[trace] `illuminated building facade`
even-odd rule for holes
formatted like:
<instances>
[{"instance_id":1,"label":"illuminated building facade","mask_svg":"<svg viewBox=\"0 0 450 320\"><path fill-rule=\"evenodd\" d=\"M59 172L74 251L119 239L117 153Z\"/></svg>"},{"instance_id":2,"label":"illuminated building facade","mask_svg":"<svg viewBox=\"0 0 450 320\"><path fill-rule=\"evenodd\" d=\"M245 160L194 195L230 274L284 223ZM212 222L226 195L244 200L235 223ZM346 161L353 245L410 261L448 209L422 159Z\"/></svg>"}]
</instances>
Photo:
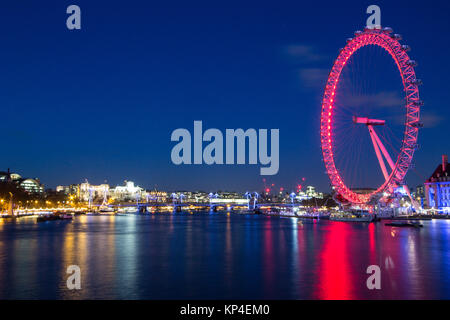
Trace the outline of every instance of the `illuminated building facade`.
<instances>
[{"instance_id":1,"label":"illuminated building facade","mask_svg":"<svg viewBox=\"0 0 450 320\"><path fill-rule=\"evenodd\" d=\"M435 209L439 212L444 213L450 213L450 167L448 164L448 159L447 155L442 155L442 162L435 170L431 176L425 183L425 194L428 206Z\"/></svg>"},{"instance_id":2,"label":"illuminated building facade","mask_svg":"<svg viewBox=\"0 0 450 320\"><path fill-rule=\"evenodd\" d=\"M136 200L136 198L141 199L145 199L146 193L144 189L140 187L135 185L133 181L125 181L125 185L123 186L115 186L117 187L111 189L110 191L110 195L114 200L119 201L127 201Z\"/></svg>"},{"instance_id":3,"label":"illuminated building facade","mask_svg":"<svg viewBox=\"0 0 450 320\"><path fill-rule=\"evenodd\" d=\"M89 198L92 197L92 199L102 199L106 196L108 196L110 188L108 184L95 185L91 185L87 180L86 182L79 185L78 190L78 198L82 201L89 201Z\"/></svg>"},{"instance_id":4,"label":"illuminated building facade","mask_svg":"<svg viewBox=\"0 0 450 320\"><path fill-rule=\"evenodd\" d=\"M34 179L29 178L25 179L22 179L18 180L18 182L19 186L27 192L29 193L33 193L42 194L44 191L44 187L40 182L38 179Z\"/></svg>"},{"instance_id":5,"label":"illuminated building facade","mask_svg":"<svg viewBox=\"0 0 450 320\"><path fill-rule=\"evenodd\" d=\"M412 194L413 198L419 203L422 208L428 206L425 191L425 185L418 185L415 190Z\"/></svg>"},{"instance_id":6,"label":"illuminated building facade","mask_svg":"<svg viewBox=\"0 0 450 320\"><path fill-rule=\"evenodd\" d=\"M8 171L4 172L0 172L0 182L10 182L15 183L21 188L28 193L39 194L43 194L44 190L44 186L40 182L38 178L22 178L22 176L16 173L11 173L8 168Z\"/></svg>"},{"instance_id":7,"label":"illuminated building facade","mask_svg":"<svg viewBox=\"0 0 450 320\"><path fill-rule=\"evenodd\" d=\"M11 173L8 168L8 171L0 171L0 182L8 182L20 180L22 178L19 174L15 173Z\"/></svg>"},{"instance_id":8,"label":"illuminated building facade","mask_svg":"<svg viewBox=\"0 0 450 320\"><path fill-rule=\"evenodd\" d=\"M155 190L147 192L146 196L146 200L149 202L166 202L168 198L168 193L163 191L160 191Z\"/></svg>"},{"instance_id":9,"label":"illuminated building facade","mask_svg":"<svg viewBox=\"0 0 450 320\"><path fill-rule=\"evenodd\" d=\"M175 194L177 199L181 199L179 198L182 197L184 202L199 203L208 203L210 200L209 193L202 191L175 191L174 194Z\"/></svg>"},{"instance_id":10,"label":"illuminated building facade","mask_svg":"<svg viewBox=\"0 0 450 320\"><path fill-rule=\"evenodd\" d=\"M314 186L307 186L305 191L299 191L296 197L299 201L303 200L307 200L313 198L323 199L323 193L321 193L317 192Z\"/></svg>"},{"instance_id":11,"label":"illuminated building facade","mask_svg":"<svg viewBox=\"0 0 450 320\"><path fill-rule=\"evenodd\" d=\"M63 186L61 185L56 187L56 192L61 193L63 193L67 195L75 195L79 194L79 185L75 185L74 184L67 186Z\"/></svg>"}]
</instances>

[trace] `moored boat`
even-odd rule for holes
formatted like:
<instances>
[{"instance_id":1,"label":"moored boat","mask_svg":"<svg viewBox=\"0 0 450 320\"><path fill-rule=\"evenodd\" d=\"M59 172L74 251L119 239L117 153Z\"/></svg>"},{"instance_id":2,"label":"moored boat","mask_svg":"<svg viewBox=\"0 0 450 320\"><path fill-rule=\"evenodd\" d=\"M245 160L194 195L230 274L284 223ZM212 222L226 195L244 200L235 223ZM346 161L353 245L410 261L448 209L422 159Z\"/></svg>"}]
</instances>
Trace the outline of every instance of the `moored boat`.
<instances>
[{"instance_id":1,"label":"moored boat","mask_svg":"<svg viewBox=\"0 0 450 320\"><path fill-rule=\"evenodd\" d=\"M373 222L377 221L377 219L375 215L367 214L358 214L356 215L352 214L334 214L330 215L329 220L333 221L348 222Z\"/></svg>"},{"instance_id":2,"label":"moored boat","mask_svg":"<svg viewBox=\"0 0 450 320\"><path fill-rule=\"evenodd\" d=\"M297 215L293 210L288 208L289 209L284 209L279 211L279 216L284 217L297 217Z\"/></svg>"},{"instance_id":3,"label":"moored boat","mask_svg":"<svg viewBox=\"0 0 450 320\"><path fill-rule=\"evenodd\" d=\"M42 215L37 217L36 221L38 222L42 222L60 220L72 220L73 218L73 216L69 214L45 214L47 215Z\"/></svg>"},{"instance_id":4,"label":"moored boat","mask_svg":"<svg viewBox=\"0 0 450 320\"><path fill-rule=\"evenodd\" d=\"M59 217L55 215L51 214L49 215L42 215L38 217L37 218L37 222L43 222L50 221L59 220Z\"/></svg>"},{"instance_id":5,"label":"moored boat","mask_svg":"<svg viewBox=\"0 0 450 320\"><path fill-rule=\"evenodd\" d=\"M104 205L105 206L100 206L99 208L99 212L102 213L114 213L115 211L116 210L112 207L111 207ZM136 210L135 208L134 210Z\"/></svg>"},{"instance_id":6,"label":"moored boat","mask_svg":"<svg viewBox=\"0 0 450 320\"><path fill-rule=\"evenodd\" d=\"M324 220L329 220L331 215L330 214L329 212L320 212L318 216L319 219Z\"/></svg>"},{"instance_id":7,"label":"moored boat","mask_svg":"<svg viewBox=\"0 0 450 320\"><path fill-rule=\"evenodd\" d=\"M389 223L385 223L385 226L402 227L413 227L418 228L423 227L423 225L417 222L407 222L393 221Z\"/></svg>"}]
</instances>

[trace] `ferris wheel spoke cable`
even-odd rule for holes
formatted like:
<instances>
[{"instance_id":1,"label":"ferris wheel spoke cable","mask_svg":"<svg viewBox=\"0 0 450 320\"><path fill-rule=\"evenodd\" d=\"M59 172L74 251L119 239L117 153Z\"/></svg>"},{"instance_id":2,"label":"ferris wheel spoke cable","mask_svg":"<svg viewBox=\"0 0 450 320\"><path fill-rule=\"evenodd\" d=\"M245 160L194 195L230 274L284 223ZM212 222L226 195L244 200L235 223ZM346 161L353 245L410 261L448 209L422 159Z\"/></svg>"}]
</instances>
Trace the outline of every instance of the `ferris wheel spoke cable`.
<instances>
[{"instance_id":1,"label":"ferris wheel spoke cable","mask_svg":"<svg viewBox=\"0 0 450 320\"><path fill-rule=\"evenodd\" d=\"M384 141L384 144L387 144L391 148L394 159L395 157L396 159L399 153L398 149L394 147L393 143L392 145L392 141L390 138L391 136L395 138L396 138L395 135L391 134L393 135L386 136L386 134L382 135L381 136ZM393 132L392 131L389 127L387 127L389 131ZM397 138L400 143L402 142Z\"/></svg>"},{"instance_id":2,"label":"ferris wheel spoke cable","mask_svg":"<svg viewBox=\"0 0 450 320\"><path fill-rule=\"evenodd\" d=\"M359 57L352 57L348 60L351 62L347 64L348 68L344 68L342 79L344 80L341 86L341 92L350 92L350 96L354 97L362 102L369 99L370 94L377 91L376 89L372 91L371 90L376 87L376 81L377 77L370 76L370 72L372 69L374 59L368 58L367 51L369 50L361 50ZM350 146L349 140L354 141L357 147L352 148L341 146L338 149L342 150L342 153L347 155L352 154L356 156L355 158L344 157L348 160L345 163L346 172L350 173L347 179L350 185L353 186L360 181L360 170L357 170L360 164L363 145L361 141L363 137L361 134L349 138L348 130L336 129L336 132L340 133L335 135L343 137L346 142L345 146ZM367 104L366 104L346 108L342 106L336 109L344 110L354 114L356 108L363 114L369 114L369 109ZM377 46L370 46L374 47L378 54L382 49ZM336 119L340 114L341 113L336 113ZM362 67L360 67L360 61L362 61ZM355 130L351 130L353 135ZM351 77L347 75L351 73ZM363 78L363 82L359 80ZM350 167L351 171L347 171ZM368 68L363 67L368 65ZM353 79L350 82L349 78ZM342 132L347 131L346 134ZM349 128L344 126L343 128Z\"/></svg>"}]
</instances>

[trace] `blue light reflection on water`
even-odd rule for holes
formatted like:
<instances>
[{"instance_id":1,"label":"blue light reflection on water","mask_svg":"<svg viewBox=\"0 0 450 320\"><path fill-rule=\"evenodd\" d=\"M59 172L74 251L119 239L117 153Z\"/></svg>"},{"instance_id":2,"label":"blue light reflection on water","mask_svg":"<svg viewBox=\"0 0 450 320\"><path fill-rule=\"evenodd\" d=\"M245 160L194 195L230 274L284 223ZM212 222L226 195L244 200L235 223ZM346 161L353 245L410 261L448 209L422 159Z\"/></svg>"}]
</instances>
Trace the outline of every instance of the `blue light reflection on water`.
<instances>
[{"instance_id":1,"label":"blue light reflection on water","mask_svg":"<svg viewBox=\"0 0 450 320\"><path fill-rule=\"evenodd\" d=\"M69 299L220 299L225 298L274 299L387 299L450 298L450 220L423 221L424 229L386 227L383 223L365 224L324 221L317 222L275 217L243 215L228 213L167 214L114 216L78 216L72 222L58 221L37 224L32 218L13 223L0 222L0 299L22 298ZM79 265L82 272L82 290L69 292L66 287L66 267L73 264ZM368 290L366 286L366 268L372 264L380 265L382 272L382 290Z\"/></svg>"}]
</instances>

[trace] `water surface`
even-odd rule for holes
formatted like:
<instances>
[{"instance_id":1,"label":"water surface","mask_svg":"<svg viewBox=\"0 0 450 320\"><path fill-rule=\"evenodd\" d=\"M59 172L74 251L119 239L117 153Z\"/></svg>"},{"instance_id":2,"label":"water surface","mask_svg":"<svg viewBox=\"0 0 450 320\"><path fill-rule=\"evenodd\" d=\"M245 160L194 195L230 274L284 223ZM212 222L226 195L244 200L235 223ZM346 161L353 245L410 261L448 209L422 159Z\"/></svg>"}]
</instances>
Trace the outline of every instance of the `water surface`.
<instances>
[{"instance_id":1,"label":"water surface","mask_svg":"<svg viewBox=\"0 0 450 320\"><path fill-rule=\"evenodd\" d=\"M80 216L71 221L59 221L36 223L34 219L21 219L15 223L0 222L0 299L450 299L450 220L424 221L421 229L388 227L381 223L368 224L321 221L317 223L288 218L219 213L171 214L112 216ZM66 285L66 267L77 264L81 268L82 290L69 291ZM381 269L381 290L369 290L366 285L368 265L379 265Z\"/></svg>"}]
</instances>

